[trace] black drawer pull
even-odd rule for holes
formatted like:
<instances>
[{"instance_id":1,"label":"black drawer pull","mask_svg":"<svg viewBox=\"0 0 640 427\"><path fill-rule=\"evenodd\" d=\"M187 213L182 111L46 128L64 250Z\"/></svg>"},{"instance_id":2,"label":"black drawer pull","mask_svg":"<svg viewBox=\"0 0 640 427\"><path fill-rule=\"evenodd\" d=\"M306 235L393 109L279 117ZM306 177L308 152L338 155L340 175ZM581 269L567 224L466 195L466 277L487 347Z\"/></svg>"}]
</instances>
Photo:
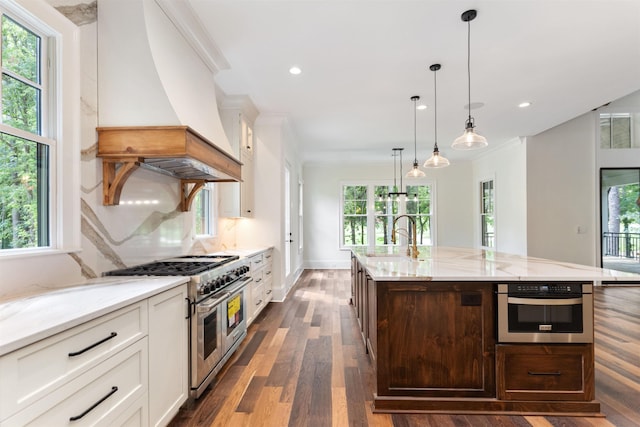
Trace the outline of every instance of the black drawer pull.
<instances>
[{"instance_id":1,"label":"black drawer pull","mask_svg":"<svg viewBox=\"0 0 640 427\"><path fill-rule=\"evenodd\" d=\"M83 349L75 352L72 352L68 353L68 356L71 357L77 356L82 354L103 343L117 336L117 332L111 332L111 334L107 337Z\"/></svg>"},{"instance_id":2,"label":"black drawer pull","mask_svg":"<svg viewBox=\"0 0 640 427\"><path fill-rule=\"evenodd\" d=\"M548 372L542 372L528 371L528 374L534 376L560 376L561 374L561 372L560 371Z\"/></svg>"},{"instance_id":3,"label":"black drawer pull","mask_svg":"<svg viewBox=\"0 0 640 427\"><path fill-rule=\"evenodd\" d=\"M107 399L116 392L118 391L118 387L114 386L111 389L111 391L95 403L90 407L83 412L82 414L75 416L69 418L70 421L74 421L78 420L82 418L90 412Z\"/></svg>"}]
</instances>

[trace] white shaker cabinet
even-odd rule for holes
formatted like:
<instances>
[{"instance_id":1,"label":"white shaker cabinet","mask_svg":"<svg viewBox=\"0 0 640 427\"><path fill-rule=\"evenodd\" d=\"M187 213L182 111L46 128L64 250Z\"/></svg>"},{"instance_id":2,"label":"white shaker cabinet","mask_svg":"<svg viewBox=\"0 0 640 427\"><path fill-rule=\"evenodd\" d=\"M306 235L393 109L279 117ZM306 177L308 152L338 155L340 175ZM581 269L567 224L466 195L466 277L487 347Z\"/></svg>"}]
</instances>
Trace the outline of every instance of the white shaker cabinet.
<instances>
[{"instance_id":1,"label":"white shaker cabinet","mask_svg":"<svg viewBox=\"0 0 640 427\"><path fill-rule=\"evenodd\" d=\"M246 217L250 218L254 216L254 145L253 124L258 114L257 110L249 98L245 96L229 96L224 99L220 112L222 124L232 149L233 154L239 159L242 164L241 170L242 182L238 183L218 183L220 205L219 210L221 217Z\"/></svg>"},{"instance_id":2,"label":"white shaker cabinet","mask_svg":"<svg viewBox=\"0 0 640 427\"><path fill-rule=\"evenodd\" d=\"M268 302L272 300L273 296L272 263L272 258L273 248L267 250L249 257L250 263L250 273L253 280L250 287L250 295L248 307L248 324L252 323L264 308Z\"/></svg>"},{"instance_id":3,"label":"white shaker cabinet","mask_svg":"<svg viewBox=\"0 0 640 427\"><path fill-rule=\"evenodd\" d=\"M188 397L188 363L186 282L175 287L45 338L6 354L0 358L0 426L86 426L129 425L133 426L166 425Z\"/></svg>"},{"instance_id":4,"label":"white shaker cabinet","mask_svg":"<svg viewBox=\"0 0 640 427\"><path fill-rule=\"evenodd\" d=\"M187 400L189 390L188 363L188 318L187 291L186 286L180 286L152 297L148 300L149 320L149 411L150 425L161 426L168 424L177 413L181 405Z\"/></svg>"}]
</instances>

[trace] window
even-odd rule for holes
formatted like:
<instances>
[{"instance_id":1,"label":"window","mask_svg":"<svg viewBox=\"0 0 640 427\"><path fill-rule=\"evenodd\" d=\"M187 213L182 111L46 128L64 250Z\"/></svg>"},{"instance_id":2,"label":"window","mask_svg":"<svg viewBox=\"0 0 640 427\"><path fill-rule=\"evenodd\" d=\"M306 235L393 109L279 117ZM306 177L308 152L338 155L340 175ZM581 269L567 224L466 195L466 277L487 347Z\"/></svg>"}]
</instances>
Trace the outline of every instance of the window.
<instances>
[{"instance_id":1,"label":"window","mask_svg":"<svg viewBox=\"0 0 640 427\"><path fill-rule=\"evenodd\" d=\"M633 146L632 139L632 125L631 114L627 113L618 113L616 114L600 114L600 137L601 143L600 145L602 149L611 149L630 148Z\"/></svg>"},{"instance_id":2,"label":"window","mask_svg":"<svg viewBox=\"0 0 640 427\"><path fill-rule=\"evenodd\" d=\"M418 185L406 187L407 196L387 198L389 191L398 191L394 186L367 184L365 185L342 185L342 216L341 247L360 246L393 246L392 233L394 220L400 215L410 215L416 222L417 245L433 245L432 226L432 185ZM396 245L400 245L400 240L396 240Z\"/></svg>"},{"instance_id":3,"label":"window","mask_svg":"<svg viewBox=\"0 0 640 427\"><path fill-rule=\"evenodd\" d=\"M493 248L495 247L495 222L494 207L495 203L494 198L494 180L481 181L481 243L482 247Z\"/></svg>"},{"instance_id":4,"label":"window","mask_svg":"<svg viewBox=\"0 0 640 427\"><path fill-rule=\"evenodd\" d=\"M10 258L78 251L81 247L80 114L80 29L46 2L30 1L0 0L0 75L0 258Z\"/></svg>"},{"instance_id":5,"label":"window","mask_svg":"<svg viewBox=\"0 0 640 427\"><path fill-rule=\"evenodd\" d=\"M0 130L0 231L0 249L19 249L50 246L50 210L51 206L50 189L50 176L51 152L57 142L49 138L47 110L48 100L46 59L46 38L30 27L3 13L0 19L2 38L0 47L2 77L0 95L2 112Z\"/></svg>"},{"instance_id":6,"label":"window","mask_svg":"<svg viewBox=\"0 0 640 427\"><path fill-rule=\"evenodd\" d=\"M192 207L194 214L194 229L195 235L206 235L210 236L216 234L216 222L217 216L215 213L214 204L213 202L216 198L214 192L214 186L210 183L208 183L198 192L194 198Z\"/></svg>"},{"instance_id":7,"label":"window","mask_svg":"<svg viewBox=\"0 0 640 427\"><path fill-rule=\"evenodd\" d=\"M368 190L367 186L351 186L343 185L342 199L343 227L342 246L347 246L368 245L368 236L367 232L368 228L367 208L368 200Z\"/></svg>"}]
</instances>

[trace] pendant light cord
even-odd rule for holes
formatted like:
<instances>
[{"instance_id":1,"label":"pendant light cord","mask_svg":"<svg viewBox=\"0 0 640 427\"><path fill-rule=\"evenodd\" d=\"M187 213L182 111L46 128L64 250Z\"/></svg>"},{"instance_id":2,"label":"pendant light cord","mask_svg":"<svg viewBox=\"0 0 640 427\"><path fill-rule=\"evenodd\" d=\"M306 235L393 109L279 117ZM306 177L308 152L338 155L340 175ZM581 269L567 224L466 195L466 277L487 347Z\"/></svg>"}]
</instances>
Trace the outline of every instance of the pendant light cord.
<instances>
[{"instance_id":1,"label":"pendant light cord","mask_svg":"<svg viewBox=\"0 0 640 427\"><path fill-rule=\"evenodd\" d=\"M416 96L413 97L414 105L414 157L414 164L417 164L417 124L416 126L417 118L417 112L416 114L417 108L417 100L420 99Z\"/></svg>"},{"instance_id":2,"label":"pendant light cord","mask_svg":"<svg viewBox=\"0 0 640 427\"><path fill-rule=\"evenodd\" d=\"M437 77L437 70L434 70L434 133L435 141L434 146L436 150L437 148L437 85L436 81Z\"/></svg>"},{"instance_id":3,"label":"pendant light cord","mask_svg":"<svg viewBox=\"0 0 640 427\"><path fill-rule=\"evenodd\" d=\"M470 67L470 24L471 20L467 20L468 28L468 62L468 95L468 101L469 119L470 124L472 120L471 117L471 98L470 94L471 88Z\"/></svg>"}]
</instances>

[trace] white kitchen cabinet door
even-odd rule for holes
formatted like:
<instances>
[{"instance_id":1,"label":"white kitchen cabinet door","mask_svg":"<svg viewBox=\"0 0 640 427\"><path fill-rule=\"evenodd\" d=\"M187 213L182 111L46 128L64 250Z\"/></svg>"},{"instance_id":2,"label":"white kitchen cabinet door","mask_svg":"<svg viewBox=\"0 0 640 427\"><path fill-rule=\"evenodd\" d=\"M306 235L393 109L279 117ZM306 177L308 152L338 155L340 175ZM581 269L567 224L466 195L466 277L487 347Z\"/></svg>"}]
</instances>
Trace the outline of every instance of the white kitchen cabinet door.
<instances>
[{"instance_id":1,"label":"white kitchen cabinet door","mask_svg":"<svg viewBox=\"0 0 640 427\"><path fill-rule=\"evenodd\" d=\"M163 426L169 423L178 411L181 405L187 400L189 391L188 360L188 323L187 284L182 285L157 295L149 299L149 424L153 426Z\"/></svg>"}]
</instances>

